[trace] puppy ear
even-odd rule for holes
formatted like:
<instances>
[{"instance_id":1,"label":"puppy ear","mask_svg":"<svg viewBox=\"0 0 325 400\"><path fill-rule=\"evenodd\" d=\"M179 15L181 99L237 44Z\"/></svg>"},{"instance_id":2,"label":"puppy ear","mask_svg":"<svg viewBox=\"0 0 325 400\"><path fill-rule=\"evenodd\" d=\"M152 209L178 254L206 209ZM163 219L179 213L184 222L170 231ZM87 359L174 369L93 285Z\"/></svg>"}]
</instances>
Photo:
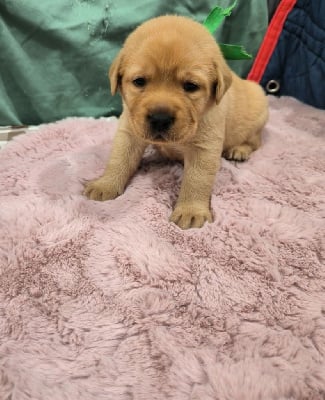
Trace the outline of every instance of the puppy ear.
<instances>
[{"instance_id":1,"label":"puppy ear","mask_svg":"<svg viewBox=\"0 0 325 400\"><path fill-rule=\"evenodd\" d=\"M112 95L115 95L120 87L122 75L121 74L121 68L122 60L123 56L121 51L113 61L111 65L108 73L110 82L111 90Z\"/></svg>"},{"instance_id":2,"label":"puppy ear","mask_svg":"<svg viewBox=\"0 0 325 400\"><path fill-rule=\"evenodd\" d=\"M223 58L221 56L216 64L217 78L217 80L215 84L215 94L216 104L219 104L222 98L226 92L229 88L232 82L232 76L230 68L228 66Z\"/></svg>"}]
</instances>

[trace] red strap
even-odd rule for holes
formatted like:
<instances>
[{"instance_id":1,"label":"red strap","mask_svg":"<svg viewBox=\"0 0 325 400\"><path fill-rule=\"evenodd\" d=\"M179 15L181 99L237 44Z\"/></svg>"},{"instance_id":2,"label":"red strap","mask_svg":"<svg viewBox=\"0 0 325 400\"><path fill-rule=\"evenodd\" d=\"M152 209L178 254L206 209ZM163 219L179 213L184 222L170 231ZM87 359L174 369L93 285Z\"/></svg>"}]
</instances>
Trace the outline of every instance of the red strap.
<instances>
[{"instance_id":1,"label":"red strap","mask_svg":"<svg viewBox=\"0 0 325 400\"><path fill-rule=\"evenodd\" d=\"M258 53L251 70L248 75L247 79L252 80L258 83L260 82L278 41L282 31L283 27L288 15L295 5L297 0L282 0L278 6L274 15L270 23Z\"/></svg>"}]
</instances>

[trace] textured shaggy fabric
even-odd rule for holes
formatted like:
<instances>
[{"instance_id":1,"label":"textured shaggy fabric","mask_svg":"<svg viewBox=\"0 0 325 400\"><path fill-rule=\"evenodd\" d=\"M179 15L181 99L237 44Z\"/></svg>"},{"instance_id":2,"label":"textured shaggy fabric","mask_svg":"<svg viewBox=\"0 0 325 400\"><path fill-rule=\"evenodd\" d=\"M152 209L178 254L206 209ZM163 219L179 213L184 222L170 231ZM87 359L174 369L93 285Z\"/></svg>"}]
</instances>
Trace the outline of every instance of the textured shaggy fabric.
<instances>
[{"instance_id":1,"label":"textured shaggy fabric","mask_svg":"<svg viewBox=\"0 0 325 400\"><path fill-rule=\"evenodd\" d=\"M150 400L154 399L193 400L313 400L325 398L325 311L324 224L325 160L324 113L288 98L270 98L271 116L263 135L263 145L246 163L236 164L223 160L211 198L216 221L200 230L182 231L168 221L180 184L182 169L181 164L157 162L150 152L124 194L115 200L102 203L89 201L81 195L84 181L97 177L103 170L116 126L116 120L70 119L41 127L38 132L22 136L0 152L0 400Z\"/></svg>"}]
</instances>

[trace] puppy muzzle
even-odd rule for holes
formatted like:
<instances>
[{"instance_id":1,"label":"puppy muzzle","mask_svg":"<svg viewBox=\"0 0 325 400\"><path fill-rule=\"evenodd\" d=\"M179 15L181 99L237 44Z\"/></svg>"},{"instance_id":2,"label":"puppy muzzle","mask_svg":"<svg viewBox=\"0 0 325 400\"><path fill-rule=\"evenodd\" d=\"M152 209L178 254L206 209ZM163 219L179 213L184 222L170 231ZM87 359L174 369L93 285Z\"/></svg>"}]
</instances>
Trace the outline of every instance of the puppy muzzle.
<instances>
[{"instance_id":1,"label":"puppy muzzle","mask_svg":"<svg viewBox=\"0 0 325 400\"><path fill-rule=\"evenodd\" d=\"M149 127L149 134L151 139L157 141L168 141L169 137L170 130L175 122L175 118L174 114L169 111L161 110L156 111L152 112L147 115L147 120Z\"/></svg>"}]
</instances>

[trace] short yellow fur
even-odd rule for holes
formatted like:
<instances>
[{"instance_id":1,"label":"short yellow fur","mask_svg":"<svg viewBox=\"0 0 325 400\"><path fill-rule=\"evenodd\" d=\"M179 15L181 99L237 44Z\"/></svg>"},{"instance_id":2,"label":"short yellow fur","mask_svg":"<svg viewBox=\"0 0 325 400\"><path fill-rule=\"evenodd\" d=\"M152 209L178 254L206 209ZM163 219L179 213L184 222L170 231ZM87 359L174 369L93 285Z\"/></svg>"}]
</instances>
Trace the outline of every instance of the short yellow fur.
<instances>
[{"instance_id":1,"label":"short yellow fur","mask_svg":"<svg viewBox=\"0 0 325 400\"><path fill-rule=\"evenodd\" d=\"M170 219L183 229L202 226L207 221L212 222L213 218L210 207L211 192L222 154L227 158L242 161L247 159L252 151L256 150L260 145L261 131L268 117L268 110L266 97L262 89L255 83L241 79L229 69L214 38L202 25L184 17L164 16L147 21L135 30L127 39L121 51L111 66L109 74L112 93L120 89L123 100L123 110L107 166L104 175L86 186L85 193L91 200L106 200L113 199L123 192L130 178L134 174L138 167L145 149L149 143L156 145L163 155L170 158L184 160L184 174L178 200ZM163 108L174 114L176 120L168 133L168 141L153 140L150 136L150 128L148 124L148 114L154 110ZM182 84L186 81L196 82L200 89L192 93L185 92ZM137 88L132 81L139 77L146 77L146 88Z\"/></svg>"}]
</instances>

